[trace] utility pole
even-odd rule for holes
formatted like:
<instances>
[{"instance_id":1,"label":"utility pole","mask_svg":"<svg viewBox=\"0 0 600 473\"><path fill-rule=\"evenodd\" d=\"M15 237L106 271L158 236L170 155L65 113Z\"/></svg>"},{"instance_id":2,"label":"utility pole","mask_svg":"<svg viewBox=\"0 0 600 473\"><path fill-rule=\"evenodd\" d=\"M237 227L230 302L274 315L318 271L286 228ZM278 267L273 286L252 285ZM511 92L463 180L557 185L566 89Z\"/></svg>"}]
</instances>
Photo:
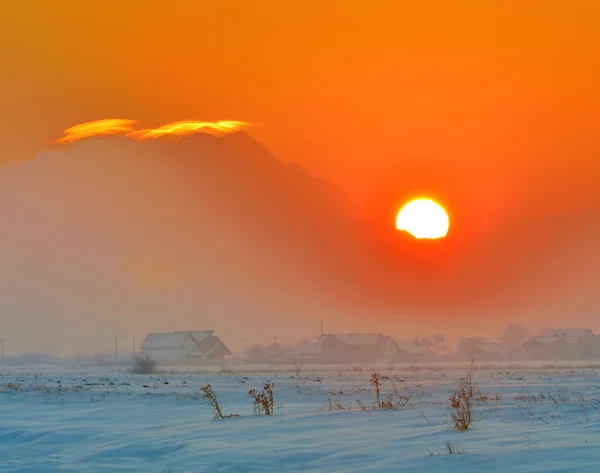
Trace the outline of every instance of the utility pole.
<instances>
[{"instance_id":1,"label":"utility pole","mask_svg":"<svg viewBox=\"0 0 600 473\"><path fill-rule=\"evenodd\" d=\"M324 334L323 326L323 322L321 319L320 323L321 329L321 336L325 335Z\"/></svg>"},{"instance_id":2,"label":"utility pole","mask_svg":"<svg viewBox=\"0 0 600 473\"><path fill-rule=\"evenodd\" d=\"M135 342L135 338L133 338L132 345L132 354L135 355L136 351Z\"/></svg>"},{"instance_id":3,"label":"utility pole","mask_svg":"<svg viewBox=\"0 0 600 473\"><path fill-rule=\"evenodd\" d=\"M118 359L118 338L117 334L114 334L115 346L115 358Z\"/></svg>"}]
</instances>

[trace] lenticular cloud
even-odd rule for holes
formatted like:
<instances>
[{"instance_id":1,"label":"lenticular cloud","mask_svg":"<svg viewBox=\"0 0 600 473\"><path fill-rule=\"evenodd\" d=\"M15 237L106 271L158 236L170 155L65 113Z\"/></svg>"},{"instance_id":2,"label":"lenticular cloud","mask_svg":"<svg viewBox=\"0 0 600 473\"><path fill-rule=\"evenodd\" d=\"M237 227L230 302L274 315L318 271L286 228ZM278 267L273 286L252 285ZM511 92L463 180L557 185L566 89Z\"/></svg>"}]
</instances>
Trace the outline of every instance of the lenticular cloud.
<instances>
[{"instance_id":1,"label":"lenticular cloud","mask_svg":"<svg viewBox=\"0 0 600 473\"><path fill-rule=\"evenodd\" d=\"M142 140L157 139L168 136L181 137L196 133L203 133L218 136L229 133L234 133L251 125L241 121L224 120L218 121L199 121L191 120L174 122L155 128L136 129L135 126L139 121L126 119L102 119L79 124L66 129L61 137L51 143L54 144L64 144L94 137L113 135L120 135L135 140Z\"/></svg>"}]
</instances>

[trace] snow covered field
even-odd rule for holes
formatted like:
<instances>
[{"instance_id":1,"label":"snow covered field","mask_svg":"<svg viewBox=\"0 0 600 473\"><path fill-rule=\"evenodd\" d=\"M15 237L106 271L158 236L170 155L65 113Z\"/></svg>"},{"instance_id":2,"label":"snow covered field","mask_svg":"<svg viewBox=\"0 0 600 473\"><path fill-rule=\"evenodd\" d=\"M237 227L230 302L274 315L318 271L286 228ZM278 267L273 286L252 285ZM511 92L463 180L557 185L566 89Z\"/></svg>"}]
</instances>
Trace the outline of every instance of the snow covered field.
<instances>
[{"instance_id":1,"label":"snow covered field","mask_svg":"<svg viewBox=\"0 0 600 473\"><path fill-rule=\"evenodd\" d=\"M4 473L85 472L354 472L447 471L474 472L597 472L600 464L600 385L597 371L590 369L476 369L472 375L482 394L473 402L475 420L471 429L461 432L451 429L449 396L468 369L376 369L385 377L381 381L381 401L391 400L396 409L372 409L376 397L370 371L349 367L321 367L302 370L299 379L293 367L270 373L249 372L247 367L202 374L133 375L97 368L83 370L52 368L3 371L0 378L0 471ZM274 416L254 415L249 389L261 391L266 382L274 382ZM241 417L213 420L213 409L200 394L200 387L211 384L224 414L235 413Z\"/></svg>"}]
</instances>

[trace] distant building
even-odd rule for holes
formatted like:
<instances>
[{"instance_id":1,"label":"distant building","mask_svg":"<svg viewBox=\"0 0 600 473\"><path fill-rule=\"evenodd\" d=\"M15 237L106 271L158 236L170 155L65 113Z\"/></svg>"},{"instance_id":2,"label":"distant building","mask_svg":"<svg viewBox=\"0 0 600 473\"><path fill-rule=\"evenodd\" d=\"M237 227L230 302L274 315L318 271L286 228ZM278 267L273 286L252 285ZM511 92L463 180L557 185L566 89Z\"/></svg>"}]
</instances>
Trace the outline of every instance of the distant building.
<instances>
[{"instance_id":1,"label":"distant building","mask_svg":"<svg viewBox=\"0 0 600 473\"><path fill-rule=\"evenodd\" d=\"M158 363L175 363L179 362L200 363L208 363L212 361L222 361L228 358L232 353L217 336L213 335L214 331L179 331L168 333L149 333L142 344L141 350Z\"/></svg>"},{"instance_id":2,"label":"distant building","mask_svg":"<svg viewBox=\"0 0 600 473\"><path fill-rule=\"evenodd\" d=\"M320 353L319 357L321 361L333 363L354 362L358 363L363 362L382 362L393 361L396 356L398 347L394 341L390 336L379 333L351 333L347 334L325 334L320 337L317 344Z\"/></svg>"},{"instance_id":3,"label":"distant building","mask_svg":"<svg viewBox=\"0 0 600 473\"><path fill-rule=\"evenodd\" d=\"M296 345L292 350L283 353L283 359L288 362L293 363L309 363L318 361L321 353L316 340L304 340Z\"/></svg>"},{"instance_id":4,"label":"distant building","mask_svg":"<svg viewBox=\"0 0 600 473\"><path fill-rule=\"evenodd\" d=\"M432 356L428 344L422 342L417 339L413 340L394 340L397 347L396 354L396 361L419 361L426 360Z\"/></svg>"},{"instance_id":5,"label":"distant building","mask_svg":"<svg viewBox=\"0 0 600 473\"><path fill-rule=\"evenodd\" d=\"M588 359L597 355L599 351L600 345L598 338L591 329L584 328L582 329L550 329L545 332L543 336L532 337L522 344L527 356L532 359L561 360L583 360Z\"/></svg>"},{"instance_id":6,"label":"distant building","mask_svg":"<svg viewBox=\"0 0 600 473\"><path fill-rule=\"evenodd\" d=\"M508 350L501 344L492 341L486 338L464 338L459 341L458 347L458 353L464 357L474 358L481 360L500 360L506 358L509 354Z\"/></svg>"}]
</instances>

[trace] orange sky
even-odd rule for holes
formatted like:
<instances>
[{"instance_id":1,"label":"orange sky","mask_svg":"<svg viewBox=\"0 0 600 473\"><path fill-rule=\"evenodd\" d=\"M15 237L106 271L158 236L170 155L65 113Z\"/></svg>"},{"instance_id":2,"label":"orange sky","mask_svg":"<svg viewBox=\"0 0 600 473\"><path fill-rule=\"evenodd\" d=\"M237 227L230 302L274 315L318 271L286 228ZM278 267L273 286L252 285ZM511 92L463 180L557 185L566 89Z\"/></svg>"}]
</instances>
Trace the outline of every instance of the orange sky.
<instances>
[{"instance_id":1,"label":"orange sky","mask_svg":"<svg viewBox=\"0 0 600 473\"><path fill-rule=\"evenodd\" d=\"M518 255L520 222L528 222L529 228L547 224L560 240L560 225L580 217L593 223L600 213L600 87L600 4L597 0L407 1L368 2L351 0L159 1L23 0L0 3L0 165L27 160L73 124L105 118L137 119L141 130L180 120L237 120L255 124L247 130L280 160L296 162L312 173L339 184L360 206L375 225L388 229L381 234L394 250L403 245L393 229L396 211L407 198L425 194L437 199L448 208L451 220L450 238L437 248L470 248L469 261L476 266L479 254L494 256L480 261L484 273L505 280L520 291L513 272L537 282L538 275L553 277L558 288L582 267L589 272L588 287L576 282L569 308L594 292L596 266L586 267L592 242L550 246L528 261L529 249L546 247L531 234ZM417 258L436 260L441 253L423 244ZM558 280L550 260L562 256L566 269ZM462 279L486 284L477 270ZM455 268L461 268L463 252L452 252ZM569 251L582 247L576 263Z\"/></svg>"},{"instance_id":2,"label":"orange sky","mask_svg":"<svg viewBox=\"0 0 600 473\"><path fill-rule=\"evenodd\" d=\"M259 125L249 131L281 160L297 162L315 174L340 184L379 226L392 226L400 202L416 194L430 194L448 206L454 225L465 235L485 231L488 226L600 203L594 180L600 170L599 142L600 66L598 25L600 6L597 1L441 1L413 2L303 1L207 2L109 1L97 2L26 0L0 5L0 59L4 73L0 77L0 161L11 162L27 159L72 124L102 118L130 118L150 127L178 120L241 120Z\"/></svg>"},{"instance_id":3,"label":"orange sky","mask_svg":"<svg viewBox=\"0 0 600 473\"><path fill-rule=\"evenodd\" d=\"M430 193L448 206L455 223L464 231L484 231L490 223L519 218L600 203L600 192L594 189L599 170L598 111L600 105L599 4L596 0L371 2L355 1L169 1L76 1L24 0L0 5L0 63L4 72L0 77L0 161L11 162L30 158L47 142L60 136L63 129L80 122L110 117L140 120L142 125L156 126L175 120L242 120L259 125L249 131L283 161L295 161L315 174L337 182L356 199L379 225L392 225L399 202L414 194Z\"/></svg>"}]
</instances>

